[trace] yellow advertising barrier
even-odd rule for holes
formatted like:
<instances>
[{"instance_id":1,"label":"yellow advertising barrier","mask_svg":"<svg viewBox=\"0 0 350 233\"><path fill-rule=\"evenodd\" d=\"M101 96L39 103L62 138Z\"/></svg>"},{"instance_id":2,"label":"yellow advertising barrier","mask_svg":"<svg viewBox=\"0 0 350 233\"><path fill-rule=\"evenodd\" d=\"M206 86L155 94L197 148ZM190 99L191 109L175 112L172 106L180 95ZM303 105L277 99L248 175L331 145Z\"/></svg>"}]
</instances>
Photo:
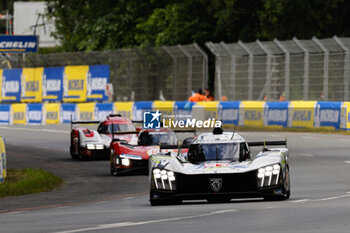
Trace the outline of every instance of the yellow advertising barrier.
<instances>
[{"instance_id":1,"label":"yellow advertising barrier","mask_svg":"<svg viewBox=\"0 0 350 233\"><path fill-rule=\"evenodd\" d=\"M0 103L2 100L2 83L3 69L0 69Z\"/></svg>"},{"instance_id":2,"label":"yellow advertising barrier","mask_svg":"<svg viewBox=\"0 0 350 233\"><path fill-rule=\"evenodd\" d=\"M219 102L217 101L210 101L208 102L197 102L196 105L204 107L204 120L214 118L216 119L217 117L217 110Z\"/></svg>"},{"instance_id":3,"label":"yellow advertising barrier","mask_svg":"<svg viewBox=\"0 0 350 233\"><path fill-rule=\"evenodd\" d=\"M41 102L42 100L42 77L44 69L45 68L39 67L41 68L23 68L22 73L22 78L21 82L25 85L22 85L22 89L21 98L22 102Z\"/></svg>"},{"instance_id":4,"label":"yellow advertising barrier","mask_svg":"<svg viewBox=\"0 0 350 233\"><path fill-rule=\"evenodd\" d=\"M240 125L249 126L263 126L263 118L265 103L264 101L242 101L240 105L240 115L244 117L240 117Z\"/></svg>"},{"instance_id":5,"label":"yellow advertising barrier","mask_svg":"<svg viewBox=\"0 0 350 233\"><path fill-rule=\"evenodd\" d=\"M3 137L0 136L0 183L4 182L7 175L6 157L6 153L4 140Z\"/></svg>"},{"instance_id":6,"label":"yellow advertising barrier","mask_svg":"<svg viewBox=\"0 0 350 233\"><path fill-rule=\"evenodd\" d=\"M90 121L94 120L95 107L95 103L79 103L81 104L77 104L77 114L78 120L83 121Z\"/></svg>"},{"instance_id":7,"label":"yellow advertising barrier","mask_svg":"<svg viewBox=\"0 0 350 233\"><path fill-rule=\"evenodd\" d=\"M131 119L132 119L132 111L134 103L135 102L114 102L114 112L118 114L120 114L124 117Z\"/></svg>"},{"instance_id":8,"label":"yellow advertising barrier","mask_svg":"<svg viewBox=\"0 0 350 233\"><path fill-rule=\"evenodd\" d=\"M87 75L89 68L89 66L67 66L65 67L64 80L64 93L63 98L64 102L85 102L86 100L87 86L86 88L87 83L86 78L87 80Z\"/></svg>"},{"instance_id":9,"label":"yellow advertising barrier","mask_svg":"<svg viewBox=\"0 0 350 233\"><path fill-rule=\"evenodd\" d=\"M12 104L12 116L11 116L13 120L13 124L21 124L25 125L26 123L26 109L27 105L25 104Z\"/></svg>"},{"instance_id":10,"label":"yellow advertising barrier","mask_svg":"<svg viewBox=\"0 0 350 233\"><path fill-rule=\"evenodd\" d=\"M154 101L153 104L153 110L155 111L159 110L162 114L162 117L166 116L165 118L169 119L170 118L174 118L169 116L172 116L174 113L174 107L175 101Z\"/></svg>"},{"instance_id":11,"label":"yellow advertising barrier","mask_svg":"<svg viewBox=\"0 0 350 233\"><path fill-rule=\"evenodd\" d=\"M59 119L60 111L60 104L58 103L46 103L48 104L44 104L43 109L44 119L44 123L47 124L59 124L60 122L60 117Z\"/></svg>"},{"instance_id":12,"label":"yellow advertising barrier","mask_svg":"<svg viewBox=\"0 0 350 233\"><path fill-rule=\"evenodd\" d=\"M314 127L314 115L317 102L315 101L291 101L289 105L289 122L288 126L291 127L305 127L310 128Z\"/></svg>"},{"instance_id":13,"label":"yellow advertising barrier","mask_svg":"<svg viewBox=\"0 0 350 233\"><path fill-rule=\"evenodd\" d=\"M342 108L341 119L342 119L341 122L341 127L339 128L344 129L350 129L350 102L343 102Z\"/></svg>"}]
</instances>

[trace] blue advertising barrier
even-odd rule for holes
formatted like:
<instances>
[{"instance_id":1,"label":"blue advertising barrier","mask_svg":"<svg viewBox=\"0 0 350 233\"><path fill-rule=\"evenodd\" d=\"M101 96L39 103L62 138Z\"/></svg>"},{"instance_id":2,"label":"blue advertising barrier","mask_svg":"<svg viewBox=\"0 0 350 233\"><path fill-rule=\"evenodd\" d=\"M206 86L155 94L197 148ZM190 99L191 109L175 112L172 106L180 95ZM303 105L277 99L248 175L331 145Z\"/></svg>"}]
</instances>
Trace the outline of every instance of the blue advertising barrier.
<instances>
[{"instance_id":1,"label":"blue advertising barrier","mask_svg":"<svg viewBox=\"0 0 350 233\"><path fill-rule=\"evenodd\" d=\"M5 69L3 70L2 81L1 93L2 97L2 102L20 102L21 98L21 91L22 89L21 84L22 86L21 79L22 69L17 68L15 69Z\"/></svg>"},{"instance_id":2,"label":"blue advertising barrier","mask_svg":"<svg viewBox=\"0 0 350 233\"><path fill-rule=\"evenodd\" d=\"M105 91L107 83L109 83L109 65L90 65L89 68L87 80L87 101L94 101L96 100L101 101L108 100L108 96L106 94L105 96Z\"/></svg>"},{"instance_id":3,"label":"blue advertising barrier","mask_svg":"<svg viewBox=\"0 0 350 233\"><path fill-rule=\"evenodd\" d=\"M153 108L153 101L141 101L137 102L134 102L133 106L132 115L132 120L141 121L143 120L143 113L146 112L151 112Z\"/></svg>"},{"instance_id":4,"label":"blue advertising barrier","mask_svg":"<svg viewBox=\"0 0 350 233\"><path fill-rule=\"evenodd\" d=\"M61 104L60 113L60 122L63 123L71 123L71 119L76 120L76 104L68 103L63 103L65 104Z\"/></svg>"},{"instance_id":5,"label":"blue advertising barrier","mask_svg":"<svg viewBox=\"0 0 350 233\"><path fill-rule=\"evenodd\" d=\"M342 102L330 102L318 101L316 107L315 112L314 123L314 127L334 127L335 129L339 129L340 127L341 122L341 118Z\"/></svg>"},{"instance_id":6,"label":"blue advertising barrier","mask_svg":"<svg viewBox=\"0 0 350 233\"><path fill-rule=\"evenodd\" d=\"M6 125L10 124L10 120L11 116L10 113L11 105L9 104L3 104L1 105L0 106L0 124L2 125Z\"/></svg>"},{"instance_id":7,"label":"blue advertising barrier","mask_svg":"<svg viewBox=\"0 0 350 233\"><path fill-rule=\"evenodd\" d=\"M194 102L184 101L176 101L174 105L174 110L175 120L185 120L189 118L192 118L192 108L195 104Z\"/></svg>"},{"instance_id":8,"label":"blue advertising barrier","mask_svg":"<svg viewBox=\"0 0 350 233\"><path fill-rule=\"evenodd\" d=\"M38 37L34 35L1 35L0 38L0 52L3 53L22 53L33 52L37 52L38 44Z\"/></svg>"},{"instance_id":9,"label":"blue advertising barrier","mask_svg":"<svg viewBox=\"0 0 350 233\"><path fill-rule=\"evenodd\" d=\"M33 124L35 125L40 124L42 123L43 115L43 104L33 103L29 103L31 104L27 104L26 115L27 113L26 121L27 119L27 124Z\"/></svg>"},{"instance_id":10,"label":"blue advertising barrier","mask_svg":"<svg viewBox=\"0 0 350 233\"><path fill-rule=\"evenodd\" d=\"M109 115L113 113L113 103L96 103L95 108L95 118L94 120L102 121L103 120Z\"/></svg>"},{"instance_id":11,"label":"blue advertising barrier","mask_svg":"<svg viewBox=\"0 0 350 233\"><path fill-rule=\"evenodd\" d=\"M289 102L266 102L266 103L264 111L264 125L277 125L285 127L289 126L288 125L288 112Z\"/></svg>"},{"instance_id":12,"label":"blue advertising barrier","mask_svg":"<svg viewBox=\"0 0 350 233\"><path fill-rule=\"evenodd\" d=\"M223 124L233 124L238 125L239 123L240 102L241 101L226 101L224 102L220 102L218 106L218 119L221 120Z\"/></svg>"},{"instance_id":13,"label":"blue advertising barrier","mask_svg":"<svg viewBox=\"0 0 350 233\"><path fill-rule=\"evenodd\" d=\"M44 68L43 77L43 100L46 101L62 101L63 99L63 83L64 71L64 67L52 67L48 68Z\"/></svg>"}]
</instances>

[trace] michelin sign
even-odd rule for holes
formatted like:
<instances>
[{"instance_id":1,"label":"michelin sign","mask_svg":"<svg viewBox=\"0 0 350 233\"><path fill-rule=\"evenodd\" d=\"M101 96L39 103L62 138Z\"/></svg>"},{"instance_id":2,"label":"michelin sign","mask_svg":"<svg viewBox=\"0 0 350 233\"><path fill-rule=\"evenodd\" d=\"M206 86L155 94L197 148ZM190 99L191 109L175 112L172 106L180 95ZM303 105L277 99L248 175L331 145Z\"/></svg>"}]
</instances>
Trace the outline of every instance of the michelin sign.
<instances>
[{"instance_id":1,"label":"michelin sign","mask_svg":"<svg viewBox=\"0 0 350 233\"><path fill-rule=\"evenodd\" d=\"M38 37L34 35L15 35L17 36L11 35L3 35L1 36L0 37L0 52L3 53L22 53L33 52L37 52L38 44Z\"/></svg>"}]
</instances>

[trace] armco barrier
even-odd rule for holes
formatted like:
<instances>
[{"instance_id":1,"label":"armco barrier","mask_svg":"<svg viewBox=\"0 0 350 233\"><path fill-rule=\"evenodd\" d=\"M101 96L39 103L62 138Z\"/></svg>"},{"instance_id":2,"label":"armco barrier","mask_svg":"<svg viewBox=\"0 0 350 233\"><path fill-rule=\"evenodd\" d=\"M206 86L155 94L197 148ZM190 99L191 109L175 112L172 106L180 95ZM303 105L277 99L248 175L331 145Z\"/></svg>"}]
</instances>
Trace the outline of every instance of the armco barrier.
<instances>
[{"instance_id":1,"label":"armco barrier","mask_svg":"<svg viewBox=\"0 0 350 233\"><path fill-rule=\"evenodd\" d=\"M42 104L38 103L4 104L0 104L0 124L49 124L70 123L71 119L84 121L93 120L101 120L111 113L117 113L130 119L139 121L143 120L143 116L144 112L159 110L167 118L171 118L177 120L184 120L190 118L194 118L198 120L205 120L214 118L220 120L225 124L229 124L247 126L258 126L303 127L309 128L328 127L336 129L350 129L350 102L327 102L305 101L277 102L251 101L201 102L195 103L184 101L175 102L173 101L142 101L140 102L88 103L48 103Z\"/></svg>"},{"instance_id":2,"label":"armco barrier","mask_svg":"<svg viewBox=\"0 0 350 233\"><path fill-rule=\"evenodd\" d=\"M3 137L0 136L0 183L4 182L5 179L7 175L7 169L6 160L6 156L5 143Z\"/></svg>"}]
</instances>

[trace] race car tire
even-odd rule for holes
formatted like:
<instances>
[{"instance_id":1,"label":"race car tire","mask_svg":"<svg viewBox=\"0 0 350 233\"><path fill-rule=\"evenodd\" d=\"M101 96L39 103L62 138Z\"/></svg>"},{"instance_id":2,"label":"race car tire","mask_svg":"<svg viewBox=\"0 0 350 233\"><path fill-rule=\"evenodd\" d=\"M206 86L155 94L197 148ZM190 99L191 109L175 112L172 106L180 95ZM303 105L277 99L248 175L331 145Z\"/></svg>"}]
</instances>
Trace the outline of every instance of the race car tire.
<instances>
[{"instance_id":1,"label":"race car tire","mask_svg":"<svg viewBox=\"0 0 350 233\"><path fill-rule=\"evenodd\" d=\"M286 169L285 176L283 180L282 193L284 194L280 195L268 196L264 197L264 200L269 201L278 201L285 200L289 199L290 195L290 179L289 172L289 168L287 165Z\"/></svg>"},{"instance_id":2,"label":"race car tire","mask_svg":"<svg viewBox=\"0 0 350 233\"><path fill-rule=\"evenodd\" d=\"M181 204L182 201L180 200L160 200L150 199L150 202L151 206L169 205L176 205Z\"/></svg>"},{"instance_id":3,"label":"race car tire","mask_svg":"<svg viewBox=\"0 0 350 233\"><path fill-rule=\"evenodd\" d=\"M153 191L151 191L150 194L150 201L149 199L151 206L169 205L177 205L182 203L182 200L180 199L156 199L152 198L153 196Z\"/></svg>"},{"instance_id":4,"label":"race car tire","mask_svg":"<svg viewBox=\"0 0 350 233\"><path fill-rule=\"evenodd\" d=\"M217 197L213 198L207 198L207 201L210 203L226 203L230 202L231 198L225 197Z\"/></svg>"},{"instance_id":5,"label":"race car tire","mask_svg":"<svg viewBox=\"0 0 350 233\"><path fill-rule=\"evenodd\" d=\"M112 163L110 163L110 171L111 175L116 176L118 176L120 173L116 170L114 169L116 168L114 168Z\"/></svg>"},{"instance_id":6,"label":"race car tire","mask_svg":"<svg viewBox=\"0 0 350 233\"><path fill-rule=\"evenodd\" d=\"M78 151L78 154L74 154L73 151L73 146L71 146L70 149L70 154L72 159L75 160L80 160L80 156Z\"/></svg>"}]
</instances>

